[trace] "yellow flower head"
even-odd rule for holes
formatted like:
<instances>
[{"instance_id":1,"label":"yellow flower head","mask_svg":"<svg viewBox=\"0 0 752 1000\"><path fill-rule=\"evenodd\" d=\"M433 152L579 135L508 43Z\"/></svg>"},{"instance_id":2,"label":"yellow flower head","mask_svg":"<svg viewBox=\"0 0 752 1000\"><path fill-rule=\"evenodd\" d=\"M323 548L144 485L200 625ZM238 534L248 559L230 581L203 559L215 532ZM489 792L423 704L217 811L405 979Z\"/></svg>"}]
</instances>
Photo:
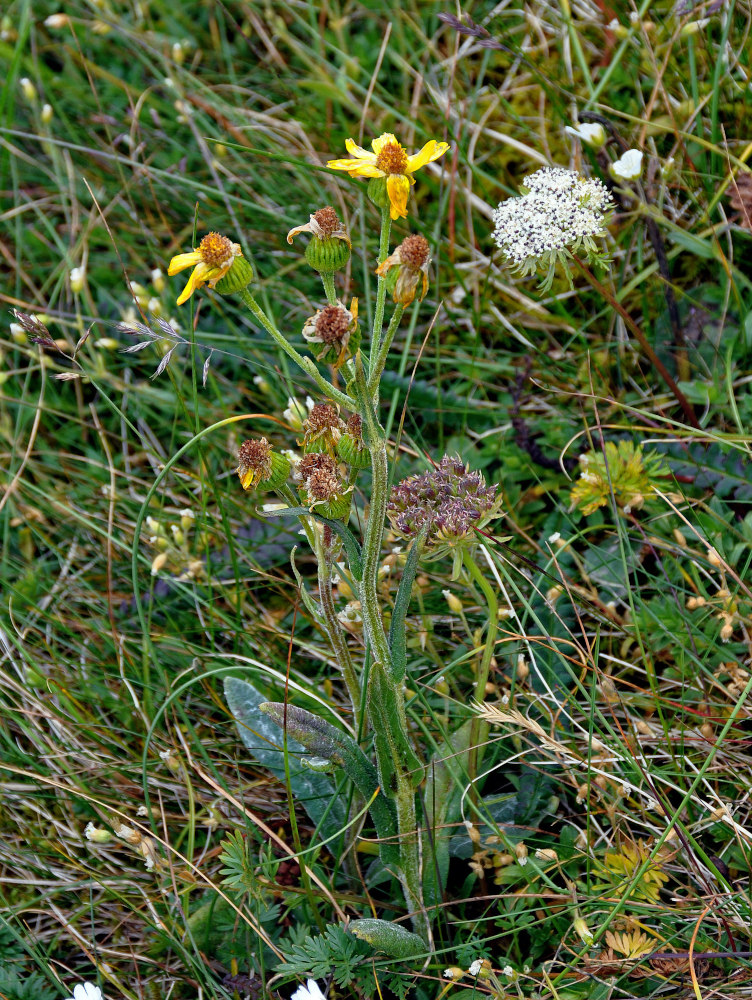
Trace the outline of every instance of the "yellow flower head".
<instances>
[{"instance_id":1,"label":"yellow flower head","mask_svg":"<svg viewBox=\"0 0 752 1000\"><path fill-rule=\"evenodd\" d=\"M187 284L177 300L178 305L182 304L199 288L206 284L213 288L220 279L226 275L237 258L242 258L241 248L239 244L233 243L230 239L215 232L211 232L202 239L198 248L191 252L177 255L171 259L168 269L168 275L173 276L188 267L194 267Z\"/></svg>"},{"instance_id":2,"label":"yellow flower head","mask_svg":"<svg viewBox=\"0 0 752 1000\"><path fill-rule=\"evenodd\" d=\"M352 177L377 178L386 178L386 188L389 201L391 218L396 219L407 216L407 201L411 186L414 182L413 173L428 163L440 158L449 148L449 143L429 140L417 154L409 155L392 134L386 132L371 142L372 153L357 145L352 138L346 139L346 148L353 158L327 161L331 169L347 171Z\"/></svg>"}]
</instances>

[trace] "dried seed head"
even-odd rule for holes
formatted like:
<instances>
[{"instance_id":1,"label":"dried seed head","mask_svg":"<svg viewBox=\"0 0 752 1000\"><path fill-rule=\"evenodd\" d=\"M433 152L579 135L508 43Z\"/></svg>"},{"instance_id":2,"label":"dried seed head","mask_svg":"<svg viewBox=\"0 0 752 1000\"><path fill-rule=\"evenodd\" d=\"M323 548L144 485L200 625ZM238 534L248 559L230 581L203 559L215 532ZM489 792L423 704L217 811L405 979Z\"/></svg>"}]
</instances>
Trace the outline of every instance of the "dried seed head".
<instances>
[{"instance_id":1,"label":"dried seed head","mask_svg":"<svg viewBox=\"0 0 752 1000\"><path fill-rule=\"evenodd\" d=\"M204 263L213 267L222 267L236 255L236 245L228 238L215 232L211 232L202 239L198 248Z\"/></svg>"},{"instance_id":2,"label":"dried seed head","mask_svg":"<svg viewBox=\"0 0 752 1000\"><path fill-rule=\"evenodd\" d=\"M342 483L337 473L328 469L320 467L312 472L306 481L306 489L312 502L326 501L334 498L342 489Z\"/></svg>"},{"instance_id":3,"label":"dried seed head","mask_svg":"<svg viewBox=\"0 0 752 1000\"><path fill-rule=\"evenodd\" d=\"M340 423L338 412L334 405L327 403L316 403L312 409L306 421L304 421L304 429L313 433L318 433L338 428Z\"/></svg>"},{"instance_id":4,"label":"dried seed head","mask_svg":"<svg viewBox=\"0 0 752 1000\"><path fill-rule=\"evenodd\" d=\"M243 442L239 450L238 463L238 473L242 482L249 474L252 474L252 481L268 478L271 472L271 463L272 447L264 437L260 439L250 439Z\"/></svg>"},{"instance_id":5,"label":"dried seed head","mask_svg":"<svg viewBox=\"0 0 752 1000\"><path fill-rule=\"evenodd\" d=\"M256 489L267 490L277 489L289 476L291 467L288 459L280 453L275 453L266 438L246 440L241 446L239 451L237 472L244 490L248 491Z\"/></svg>"},{"instance_id":6,"label":"dried seed head","mask_svg":"<svg viewBox=\"0 0 752 1000\"><path fill-rule=\"evenodd\" d=\"M405 174L407 170L408 162L406 151L396 142L388 142L382 148L376 159L376 166L386 174Z\"/></svg>"},{"instance_id":7,"label":"dried seed head","mask_svg":"<svg viewBox=\"0 0 752 1000\"><path fill-rule=\"evenodd\" d=\"M321 238L328 239L342 230L342 226L334 208L327 206L313 213L313 218L321 231Z\"/></svg>"},{"instance_id":8,"label":"dried seed head","mask_svg":"<svg viewBox=\"0 0 752 1000\"><path fill-rule=\"evenodd\" d=\"M402 264L414 270L419 270L425 266L428 261L430 253L430 248L427 240L422 235L414 234L405 238L402 242L399 247Z\"/></svg>"},{"instance_id":9,"label":"dried seed head","mask_svg":"<svg viewBox=\"0 0 752 1000\"><path fill-rule=\"evenodd\" d=\"M358 414L352 414L348 419L346 423L346 431L356 440L362 439L362 417Z\"/></svg>"},{"instance_id":10,"label":"dried seed head","mask_svg":"<svg viewBox=\"0 0 752 1000\"><path fill-rule=\"evenodd\" d=\"M327 454L319 453L311 453L305 455L298 464L297 473L304 484L310 477L315 472L323 470L332 474L336 473L337 468L337 464L335 460Z\"/></svg>"},{"instance_id":11,"label":"dried seed head","mask_svg":"<svg viewBox=\"0 0 752 1000\"><path fill-rule=\"evenodd\" d=\"M342 306L338 304L327 306L319 312L315 324L315 333L325 345L342 344L349 332L352 316L350 312Z\"/></svg>"}]
</instances>

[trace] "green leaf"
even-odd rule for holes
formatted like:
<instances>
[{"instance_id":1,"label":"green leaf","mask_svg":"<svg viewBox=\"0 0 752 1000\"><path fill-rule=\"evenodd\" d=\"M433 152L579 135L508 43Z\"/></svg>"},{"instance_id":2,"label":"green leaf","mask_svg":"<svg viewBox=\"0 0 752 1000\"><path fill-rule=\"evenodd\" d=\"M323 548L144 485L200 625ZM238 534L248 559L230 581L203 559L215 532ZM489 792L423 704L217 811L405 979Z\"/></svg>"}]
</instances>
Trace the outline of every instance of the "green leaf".
<instances>
[{"instance_id":1,"label":"green leaf","mask_svg":"<svg viewBox=\"0 0 752 1000\"><path fill-rule=\"evenodd\" d=\"M384 920L372 918L364 918L352 921L349 925L349 930L358 938L367 942L375 949L383 952L395 958L404 959L424 955L426 950L425 942L417 935L409 931L400 925Z\"/></svg>"},{"instance_id":2,"label":"green leaf","mask_svg":"<svg viewBox=\"0 0 752 1000\"><path fill-rule=\"evenodd\" d=\"M399 849L396 837L398 832L396 814L393 803L380 788L376 769L353 739L318 716L293 705L267 702L259 706L260 710L272 719L312 754L342 768L366 801L370 803L370 810L380 843L381 858L385 866L394 867L399 862Z\"/></svg>"},{"instance_id":3,"label":"green leaf","mask_svg":"<svg viewBox=\"0 0 752 1000\"><path fill-rule=\"evenodd\" d=\"M257 761L284 783L285 775L283 747L277 725L259 710L259 706L267 700L252 684L234 677L227 677L224 684L225 697L236 722L241 739ZM297 758L305 751L305 747L290 738L287 743L291 790L296 801L303 806L325 840L335 837L346 824L344 807L336 795L334 783L325 775L305 768Z\"/></svg>"},{"instance_id":4,"label":"green leaf","mask_svg":"<svg viewBox=\"0 0 752 1000\"><path fill-rule=\"evenodd\" d=\"M406 672L406 645L405 620L409 606L413 585L426 533L424 529L411 545L408 553L394 606L389 632L389 644L392 656L392 673L396 682L402 681Z\"/></svg>"}]
</instances>

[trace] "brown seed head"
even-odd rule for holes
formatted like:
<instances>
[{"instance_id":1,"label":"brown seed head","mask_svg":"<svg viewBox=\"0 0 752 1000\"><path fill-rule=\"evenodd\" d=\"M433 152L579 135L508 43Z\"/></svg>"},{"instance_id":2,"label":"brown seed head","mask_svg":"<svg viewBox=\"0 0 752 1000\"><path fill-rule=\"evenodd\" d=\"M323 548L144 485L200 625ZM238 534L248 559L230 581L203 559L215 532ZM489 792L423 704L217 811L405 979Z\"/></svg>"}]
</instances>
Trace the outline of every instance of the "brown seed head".
<instances>
[{"instance_id":1,"label":"brown seed head","mask_svg":"<svg viewBox=\"0 0 752 1000\"><path fill-rule=\"evenodd\" d=\"M306 481L306 489L312 501L324 501L329 500L336 496L341 490L342 486L340 479L336 472L331 471L321 466L313 471Z\"/></svg>"},{"instance_id":2,"label":"brown seed head","mask_svg":"<svg viewBox=\"0 0 752 1000\"><path fill-rule=\"evenodd\" d=\"M414 234L405 238L400 245L399 249L400 259L402 264L414 270L418 270L425 266L429 259L430 252L430 248L426 239L421 235Z\"/></svg>"},{"instance_id":3,"label":"brown seed head","mask_svg":"<svg viewBox=\"0 0 752 1000\"><path fill-rule=\"evenodd\" d=\"M342 343L346 337L351 320L351 314L343 307L339 305L328 305L317 315L315 327L316 334L325 344Z\"/></svg>"},{"instance_id":4,"label":"brown seed head","mask_svg":"<svg viewBox=\"0 0 752 1000\"><path fill-rule=\"evenodd\" d=\"M383 147L376 160L376 166L386 174L403 174L407 171L408 159L405 151L397 142L389 142Z\"/></svg>"},{"instance_id":5,"label":"brown seed head","mask_svg":"<svg viewBox=\"0 0 752 1000\"><path fill-rule=\"evenodd\" d=\"M307 419L304 423L305 430L314 433L330 429L335 429L339 427L339 416L335 406L328 403L316 403L312 409Z\"/></svg>"},{"instance_id":6,"label":"brown seed head","mask_svg":"<svg viewBox=\"0 0 752 1000\"><path fill-rule=\"evenodd\" d=\"M260 439L250 439L243 442L240 448L238 459L238 471L241 477L249 472L255 473L254 478L266 479L271 475L272 467L271 459L272 447L264 437Z\"/></svg>"},{"instance_id":7,"label":"brown seed head","mask_svg":"<svg viewBox=\"0 0 752 1000\"><path fill-rule=\"evenodd\" d=\"M332 207L327 206L314 213L314 219L318 225L322 234L322 238L327 239L331 237L334 233L341 229L341 224L335 211Z\"/></svg>"},{"instance_id":8,"label":"brown seed head","mask_svg":"<svg viewBox=\"0 0 752 1000\"><path fill-rule=\"evenodd\" d=\"M356 414L352 414L348 419L346 423L346 427L347 433L357 441L362 440L362 419L360 415Z\"/></svg>"},{"instance_id":9,"label":"brown seed head","mask_svg":"<svg viewBox=\"0 0 752 1000\"><path fill-rule=\"evenodd\" d=\"M235 251L236 245L228 238L215 232L211 232L202 239L198 249L201 254L203 262L208 265L218 267L224 264L235 255Z\"/></svg>"},{"instance_id":10,"label":"brown seed head","mask_svg":"<svg viewBox=\"0 0 752 1000\"><path fill-rule=\"evenodd\" d=\"M304 484L315 472L326 472L331 475L335 475L337 470L337 465L334 459L328 455L323 453L311 453L305 455L298 464L297 472Z\"/></svg>"}]
</instances>

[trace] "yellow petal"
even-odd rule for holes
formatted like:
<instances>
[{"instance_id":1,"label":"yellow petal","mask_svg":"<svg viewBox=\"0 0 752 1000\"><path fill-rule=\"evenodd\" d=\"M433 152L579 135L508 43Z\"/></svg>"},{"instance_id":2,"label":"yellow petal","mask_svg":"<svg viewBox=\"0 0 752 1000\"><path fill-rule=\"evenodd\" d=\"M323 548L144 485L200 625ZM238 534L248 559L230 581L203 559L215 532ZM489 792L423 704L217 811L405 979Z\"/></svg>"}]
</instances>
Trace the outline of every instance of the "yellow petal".
<instances>
[{"instance_id":1,"label":"yellow petal","mask_svg":"<svg viewBox=\"0 0 752 1000\"><path fill-rule=\"evenodd\" d=\"M408 158L408 171L413 172L430 162L434 161L443 155L449 148L449 144L445 142L438 142L431 140L425 144L421 150Z\"/></svg>"},{"instance_id":2,"label":"yellow petal","mask_svg":"<svg viewBox=\"0 0 752 1000\"><path fill-rule=\"evenodd\" d=\"M357 145L352 138L348 138L345 143L347 151L354 157L360 159L373 160L374 154Z\"/></svg>"},{"instance_id":3,"label":"yellow petal","mask_svg":"<svg viewBox=\"0 0 752 1000\"><path fill-rule=\"evenodd\" d=\"M394 144L399 145L394 135L389 133L384 133L380 136L372 141L372 148L375 155L378 156L386 144Z\"/></svg>"},{"instance_id":4,"label":"yellow petal","mask_svg":"<svg viewBox=\"0 0 752 1000\"><path fill-rule=\"evenodd\" d=\"M349 171L357 168L363 164L363 161L358 159L337 159L333 160L327 161L327 166L332 169L339 170L345 170Z\"/></svg>"},{"instance_id":5,"label":"yellow petal","mask_svg":"<svg viewBox=\"0 0 752 1000\"><path fill-rule=\"evenodd\" d=\"M178 298L176 304L181 305L190 298L193 293L205 283L206 279L206 272L210 270L205 264L199 263L192 272L186 285L181 294Z\"/></svg>"},{"instance_id":6,"label":"yellow petal","mask_svg":"<svg viewBox=\"0 0 752 1000\"><path fill-rule=\"evenodd\" d=\"M392 220L407 217L407 204L410 188L410 179L406 176L398 174L392 174L387 177L387 192L390 203L390 213Z\"/></svg>"},{"instance_id":7,"label":"yellow petal","mask_svg":"<svg viewBox=\"0 0 752 1000\"><path fill-rule=\"evenodd\" d=\"M254 470L250 469L246 469L243 473L238 469L238 473L242 488L247 491L252 487L254 480Z\"/></svg>"},{"instance_id":8,"label":"yellow petal","mask_svg":"<svg viewBox=\"0 0 752 1000\"><path fill-rule=\"evenodd\" d=\"M173 276L189 266L194 266L201 262L201 255L199 251L195 250L189 253L179 254L172 258L168 266L168 275Z\"/></svg>"},{"instance_id":9,"label":"yellow petal","mask_svg":"<svg viewBox=\"0 0 752 1000\"><path fill-rule=\"evenodd\" d=\"M294 236L302 232L313 232L310 220L309 223L296 227L290 230L287 235L287 240L288 244L292 244Z\"/></svg>"},{"instance_id":10,"label":"yellow petal","mask_svg":"<svg viewBox=\"0 0 752 1000\"><path fill-rule=\"evenodd\" d=\"M358 313L358 301L357 297L353 297L351 301L350 309L353 319L357 321Z\"/></svg>"}]
</instances>

